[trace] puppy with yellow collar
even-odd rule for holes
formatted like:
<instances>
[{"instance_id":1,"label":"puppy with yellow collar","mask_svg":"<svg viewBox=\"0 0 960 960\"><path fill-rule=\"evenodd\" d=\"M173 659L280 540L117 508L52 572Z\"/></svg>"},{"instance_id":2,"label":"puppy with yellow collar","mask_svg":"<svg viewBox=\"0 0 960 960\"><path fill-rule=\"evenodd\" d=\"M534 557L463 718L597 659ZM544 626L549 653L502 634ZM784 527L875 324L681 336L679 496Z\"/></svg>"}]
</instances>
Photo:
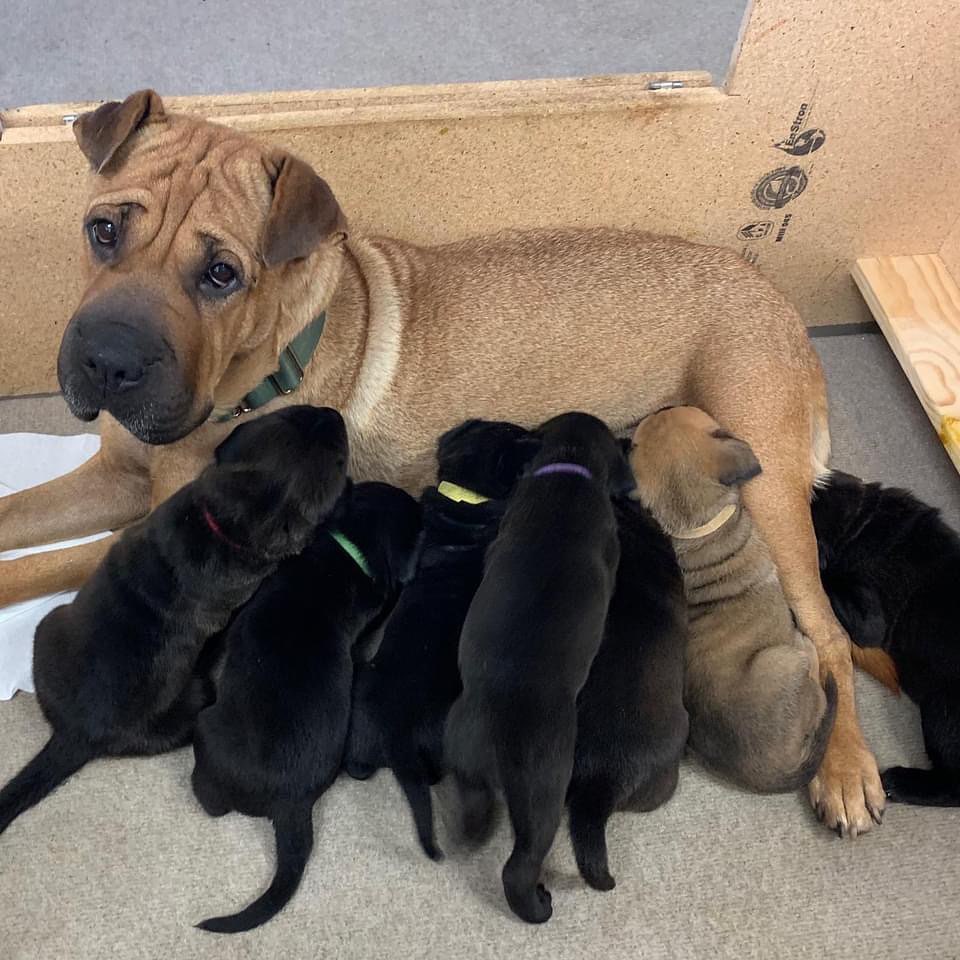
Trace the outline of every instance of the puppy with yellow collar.
<instances>
[{"instance_id":1,"label":"puppy with yellow collar","mask_svg":"<svg viewBox=\"0 0 960 960\"><path fill-rule=\"evenodd\" d=\"M684 577L690 624L684 699L690 718L690 745L707 765L746 787L763 792L793 791L809 783L820 765L835 718L837 690L832 674L823 688L819 682L817 654L811 640L798 629L766 545L741 502L741 487L762 470L750 446L726 431L702 410L677 406L649 416L637 427L631 459L639 495L672 539Z\"/></svg>"}]
</instances>

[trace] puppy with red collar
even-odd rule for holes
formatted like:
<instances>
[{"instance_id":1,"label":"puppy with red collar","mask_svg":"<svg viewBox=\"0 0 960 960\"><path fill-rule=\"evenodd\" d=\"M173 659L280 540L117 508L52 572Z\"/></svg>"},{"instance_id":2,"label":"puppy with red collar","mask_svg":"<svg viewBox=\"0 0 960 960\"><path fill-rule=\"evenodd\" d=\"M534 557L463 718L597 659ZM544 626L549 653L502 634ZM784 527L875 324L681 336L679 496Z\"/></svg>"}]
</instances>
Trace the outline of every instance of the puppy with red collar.
<instances>
[{"instance_id":1,"label":"puppy with red collar","mask_svg":"<svg viewBox=\"0 0 960 960\"><path fill-rule=\"evenodd\" d=\"M332 409L297 405L240 426L216 449L216 462L119 539L71 604L55 608L37 627L34 655L34 676L39 703L54 732L41 752L0 792L0 832L90 760L107 755L156 754L189 742L198 712L210 701L209 681L198 673L197 663L206 641L225 627L233 612L248 600L281 559L299 553L336 503L346 483L347 437L342 417Z\"/></svg>"}]
</instances>

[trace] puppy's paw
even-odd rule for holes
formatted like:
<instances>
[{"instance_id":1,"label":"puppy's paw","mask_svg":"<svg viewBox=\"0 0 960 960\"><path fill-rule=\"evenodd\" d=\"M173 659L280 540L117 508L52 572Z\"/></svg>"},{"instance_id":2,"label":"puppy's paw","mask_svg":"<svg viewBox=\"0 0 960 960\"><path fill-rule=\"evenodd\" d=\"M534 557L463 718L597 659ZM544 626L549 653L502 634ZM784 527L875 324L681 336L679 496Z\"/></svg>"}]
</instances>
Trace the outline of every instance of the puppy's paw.
<instances>
[{"instance_id":1,"label":"puppy's paw","mask_svg":"<svg viewBox=\"0 0 960 960\"><path fill-rule=\"evenodd\" d=\"M820 821L843 837L855 837L869 831L873 825L881 823L886 801L884 790L875 759L864 743L841 750L833 747L828 751L820 768L808 787L811 803Z\"/></svg>"},{"instance_id":2,"label":"puppy's paw","mask_svg":"<svg viewBox=\"0 0 960 960\"><path fill-rule=\"evenodd\" d=\"M609 872L605 872L593 874L584 877L585 881L592 889L605 892L615 889L616 884L615 880Z\"/></svg>"}]
</instances>

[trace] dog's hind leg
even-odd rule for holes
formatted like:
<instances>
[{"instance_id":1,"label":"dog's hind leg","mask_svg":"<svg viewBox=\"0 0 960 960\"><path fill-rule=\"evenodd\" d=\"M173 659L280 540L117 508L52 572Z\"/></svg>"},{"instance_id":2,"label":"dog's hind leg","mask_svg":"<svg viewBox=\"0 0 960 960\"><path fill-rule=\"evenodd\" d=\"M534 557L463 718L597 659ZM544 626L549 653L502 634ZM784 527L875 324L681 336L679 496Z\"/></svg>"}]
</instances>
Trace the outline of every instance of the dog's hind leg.
<instances>
[{"instance_id":1,"label":"dog's hind leg","mask_svg":"<svg viewBox=\"0 0 960 960\"><path fill-rule=\"evenodd\" d=\"M514 913L528 923L543 923L552 916L552 896L540 881L543 864L552 845L562 817L565 799L573 768L576 731L576 712L573 703L543 712L545 728L535 731L532 738L508 751L502 747L497 751L500 774L515 838L514 848L502 871L502 880L507 901Z\"/></svg>"},{"instance_id":2,"label":"dog's hind leg","mask_svg":"<svg viewBox=\"0 0 960 960\"><path fill-rule=\"evenodd\" d=\"M764 471L743 488L743 499L771 553L785 593L802 630L816 646L821 682L832 673L839 689L837 715L824 760L809 788L810 799L821 820L842 835L857 836L879 823L886 802L877 764L861 732L856 709L849 638L837 619L820 581L818 553L810 507L811 490L830 448L825 421L825 387L819 361L808 342L783 342L777 362L745 365L741 371L729 369L726 380L700 385L699 404L725 427L750 443Z\"/></svg>"},{"instance_id":3,"label":"dog's hind leg","mask_svg":"<svg viewBox=\"0 0 960 960\"><path fill-rule=\"evenodd\" d=\"M608 791L602 785L587 782L569 799L569 830L579 870L586 883L596 890L607 891L615 888L615 881L609 871L606 838L606 825L615 805Z\"/></svg>"},{"instance_id":4,"label":"dog's hind leg","mask_svg":"<svg viewBox=\"0 0 960 960\"><path fill-rule=\"evenodd\" d=\"M902 767L890 767L882 773L882 781L887 796L892 802L905 804L925 806L960 807L960 777L952 776L945 771L936 769L931 770Z\"/></svg>"},{"instance_id":5,"label":"dog's hind leg","mask_svg":"<svg viewBox=\"0 0 960 960\"><path fill-rule=\"evenodd\" d=\"M141 755L153 755L173 750L186 745L192 740L198 713L211 703L213 686L206 677L193 676L181 694L164 714L155 720L146 734L139 737L131 745L127 745L117 752Z\"/></svg>"},{"instance_id":6,"label":"dog's hind leg","mask_svg":"<svg viewBox=\"0 0 960 960\"><path fill-rule=\"evenodd\" d=\"M960 709L956 704L956 694L948 689L928 695L921 707L922 729L927 752L933 764L932 770L902 767L888 768L882 775L883 785L890 800L899 803L928 806L960 806Z\"/></svg>"}]
</instances>

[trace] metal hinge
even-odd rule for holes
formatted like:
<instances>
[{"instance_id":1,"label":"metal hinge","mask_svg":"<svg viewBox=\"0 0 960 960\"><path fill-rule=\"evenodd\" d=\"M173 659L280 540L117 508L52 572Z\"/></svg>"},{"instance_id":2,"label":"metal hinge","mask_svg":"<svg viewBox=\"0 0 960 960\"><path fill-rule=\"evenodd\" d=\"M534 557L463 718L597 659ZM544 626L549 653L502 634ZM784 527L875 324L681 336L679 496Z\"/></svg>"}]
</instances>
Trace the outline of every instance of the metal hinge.
<instances>
[{"instance_id":1,"label":"metal hinge","mask_svg":"<svg viewBox=\"0 0 960 960\"><path fill-rule=\"evenodd\" d=\"M651 82L648 87L649 90L662 90L679 89L684 87L684 81L680 80L665 80L661 81Z\"/></svg>"}]
</instances>

